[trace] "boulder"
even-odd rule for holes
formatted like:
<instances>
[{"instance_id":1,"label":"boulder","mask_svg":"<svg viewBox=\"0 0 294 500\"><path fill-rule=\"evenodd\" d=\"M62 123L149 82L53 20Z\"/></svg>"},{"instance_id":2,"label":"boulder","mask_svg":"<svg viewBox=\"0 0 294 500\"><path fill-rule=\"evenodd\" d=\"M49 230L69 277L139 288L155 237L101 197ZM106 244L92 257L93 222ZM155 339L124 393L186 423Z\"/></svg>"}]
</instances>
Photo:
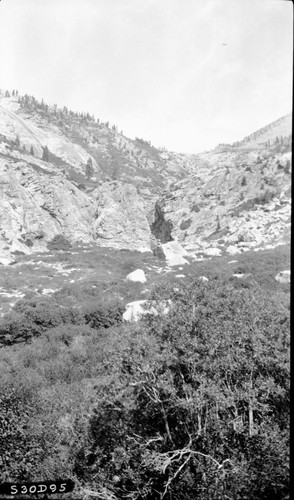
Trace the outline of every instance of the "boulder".
<instances>
[{"instance_id":1,"label":"boulder","mask_svg":"<svg viewBox=\"0 0 294 500\"><path fill-rule=\"evenodd\" d=\"M231 276L235 277L241 279L241 278L245 278L252 277L252 273L236 273Z\"/></svg>"},{"instance_id":2,"label":"boulder","mask_svg":"<svg viewBox=\"0 0 294 500\"><path fill-rule=\"evenodd\" d=\"M213 248L209 248L204 250L204 253L208 256L221 256L222 252L221 249L214 247Z\"/></svg>"},{"instance_id":3,"label":"boulder","mask_svg":"<svg viewBox=\"0 0 294 500\"><path fill-rule=\"evenodd\" d=\"M201 276L197 279L200 281L204 282L208 282L209 281L207 277L203 276Z\"/></svg>"},{"instance_id":4,"label":"boulder","mask_svg":"<svg viewBox=\"0 0 294 500\"><path fill-rule=\"evenodd\" d=\"M161 249L162 249L166 259L169 266L175 266L187 264L190 263L183 257L187 255L187 253L183 247L182 247L178 241L171 241L161 245Z\"/></svg>"},{"instance_id":5,"label":"boulder","mask_svg":"<svg viewBox=\"0 0 294 500\"><path fill-rule=\"evenodd\" d=\"M230 255L240 254L241 252L241 251L238 247L231 245L227 247L226 252L227 253Z\"/></svg>"},{"instance_id":6,"label":"boulder","mask_svg":"<svg viewBox=\"0 0 294 500\"><path fill-rule=\"evenodd\" d=\"M0 265L9 265L13 263L14 261L12 259L3 257L1 258L0 259Z\"/></svg>"},{"instance_id":7,"label":"boulder","mask_svg":"<svg viewBox=\"0 0 294 500\"><path fill-rule=\"evenodd\" d=\"M166 314L170 311L171 300L164 300L159 302L150 300L140 300L131 302L126 305L126 310L123 314L123 320L130 322L136 322L141 319L143 315L150 314L156 316L160 313Z\"/></svg>"},{"instance_id":8,"label":"boulder","mask_svg":"<svg viewBox=\"0 0 294 500\"><path fill-rule=\"evenodd\" d=\"M147 281L145 275L144 271L142 269L138 269L130 273L126 276L126 280L129 281L145 283Z\"/></svg>"},{"instance_id":9,"label":"boulder","mask_svg":"<svg viewBox=\"0 0 294 500\"><path fill-rule=\"evenodd\" d=\"M282 271L275 276L275 280L280 283L285 284L289 284L291 279L291 271L289 270L286 270Z\"/></svg>"}]
</instances>

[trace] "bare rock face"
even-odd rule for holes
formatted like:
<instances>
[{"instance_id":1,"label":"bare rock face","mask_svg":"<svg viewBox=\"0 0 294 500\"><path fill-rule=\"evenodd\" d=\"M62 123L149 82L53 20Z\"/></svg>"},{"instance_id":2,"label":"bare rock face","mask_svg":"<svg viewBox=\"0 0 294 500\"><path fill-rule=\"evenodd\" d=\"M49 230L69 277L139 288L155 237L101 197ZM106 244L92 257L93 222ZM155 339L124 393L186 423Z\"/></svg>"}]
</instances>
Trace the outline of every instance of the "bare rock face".
<instances>
[{"instance_id":1,"label":"bare rock face","mask_svg":"<svg viewBox=\"0 0 294 500\"><path fill-rule=\"evenodd\" d=\"M41 165L38 169L32 167L25 162L21 161L14 163L0 159L0 175L1 179L0 190L0 255L8 258L15 251L27 253L43 250L46 245L55 235L62 234L72 240L80 240L88 242L92 240L92 233L91 222L94 209L93 204L88 196L63 177L53 171L49 172L43 171Z\"/></svg>"},{"instance_id":2,"label":"bare rock face","mask_svg":"<svg viewBox=\"0 0 294 500\"><path fill-rule=\"evenodd\" d=\"M122 248L141 251L151 251L150 246L151 232L145 212L143 200L138 193L135 186L128 184L115 181L113 182L105 183L93 192L93 196L96 207L94 215L93 228L94 238L99 240L99 245L117 248Z\"/></svg>"},{"instance_id":3,"label":"bare rock face","mask_svg":"<svg viewBox=\"0 0 294 500\"><path fill-rule=\"evenodd\" d=\"M101 246L109 246L122 249L128 249L144 251L150 251L150 229L144 210L144 205L134 186L120 183L107 183L98 188L90 195L79 189L55 169L44 166L41 160L34 159L34 165L30 165L25 161L16 161L0 158L0 257L4 259L10 259L13 254L18 252L27 253L46 250L48 242L61 233L70 241L79 241L85 243L95 242Z\"/></svg>"},{"instance_id":4,"label":"bare rock face","mask_svg":"<svg viewBox=\"0 0 294 500\"><path fill-rule=\"evenodd\" d=\"M289 241L290 229L291 157L291 116L287 115L238 143L230 145L222 144L213 150L197 155L184 155L156 149L142 139L132 140L105 124L98 123L89 115L82 117L75 113L38 103L32 96L5 98L0 93L0 259L6 264L19 252L26 253L45 250L49 241L59 234L72 242L79 241L115 248L154 252L160 258L173 265L186 264L186 255L199 260L227 252L232 255L251 249L269 248ZM89 157L93 167L92 175L86 174Z\"/></svg>"},{"instance_id":5,"label":"bare rock face","mask_svg":"<svg viewBox=\"0 0 294 500\"><path fill-rule=\"evenodd\" d=\"M21 144L26 146L27 150L32 146L37 157L42 158L43 149L46 145L51 152L71 165L77 170L82 171L81 164L86 164L90 155L81 146L70 141L60 130L56 124L50 123L38 114L34 115L21 112L21 108L16 98L2 98L0 104L0 134L11 140L15 140L16 135L20 138ZM94 158L91 158L96 171L98 166Z\"/></svg>"},{"instance_id":6,"label":"bare rock face","mask_svg":"<svg viewBox=\"0 0 294 500\"><path fill-rule=\"evenodd\" d=\"M208 248L220 248L224 251L239 253L234 249L259 248L266 248L268 244L274 245L288 243L290 235L291 187L291 151L280 152L272 146L270 150L262 146L257 152L249 148L234 147L229 146L199 155L203 162L197 173L171 185L169 190L164 193L157 205L161 207L160 220L157 216L158 223L164 221L164 225L171 228L171 238L179 241L184 248L207 254Z\"/></svg>"}]
</instances>

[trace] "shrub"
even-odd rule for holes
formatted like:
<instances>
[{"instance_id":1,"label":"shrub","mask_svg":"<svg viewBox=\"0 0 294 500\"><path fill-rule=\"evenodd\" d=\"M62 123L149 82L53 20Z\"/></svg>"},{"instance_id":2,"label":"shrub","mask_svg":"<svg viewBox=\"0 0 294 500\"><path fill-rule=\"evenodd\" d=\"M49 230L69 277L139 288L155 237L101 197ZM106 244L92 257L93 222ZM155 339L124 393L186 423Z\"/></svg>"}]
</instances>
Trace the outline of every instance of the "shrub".
<instances>
[{"instance_id":1,"label":"shrub","mask_svg":"<svg viewBox=\"0 0 294 500\"><path fill-rule=\"evenodd\" d=\"M34 246L34 244L31 239L26 239L24 243L26 243L24 244L30 248Z\"/></svg>"},{"instance_id":2,"label":"shrub","mask_svg":"<svg viewBox=\"0 0 294 500\"><path fill-rule=\"evenodd\" d=\"M10 345L21 342L27 342L32 338L38 336L47 330L63 324L81 325L84 321L83 314L77 309L60 307L48 301L40 302L33 300L20 300L15 306L13 312L5 316L0 323L0 342L5 345Z\"/></svg>"},{"instance_id":3,"label":"shrub","mask_svg":"<svg viewBox=\"0 0 294 500\"><path fill-rule=\"evenodd\" d=\"M10 481L25 481L32 478L31 472L37 467L39 463L44 457L44 450L41 443L38 439L29 425L30 417L33 413L33 406L29 404L24 405L20 397L14 389L6 389L1 392L0 403L0 438L1 460L1 472L0 476L1 482Z\"/></svg>"},{"instance_id":4,"label":"shrub","mask_svg":"<svg viewBox=\"0 0 294 500\"><path fill-rule=\"evenodd\" d=\"M121 303L115 301L107 304L94 304L89 306L85 306L83 310L84 318L87 325L94 329L108 328L118 323L122 322L122 315L124 311L124 308Z\"/></svg>"},{"instance_id":5,"label":"shrub","mask_svg":"<svg viewBox=\"0 0 294 500\"><path fill-rule=\"evenodd\" d=\"M160 260L165 261L166 259L165 253L160 245L157 245L153 250L153 255L156 257Z\"/></svg>"},{"instance_id":6,"label":"shrub","mask_svg":"<svg viewBox=\"0 0 294 500\"><path fill-rule=\"evenodd\" d=\"M42 305L27 310L24 315L39 328L40 333L50 328L63 324L67 323L76 324L80 324L83 322L83 318L81 314L78 310L74 309L66 308L61 308L56 305L44 305L40 304Z\"/></svg>"},{"instance_id":7,"label":"shrub","mask_svg":"<svg viewBox=\"0 0 294 500\"><path fill-rule=\"evenodd\" d=\"M150 499L163 497L165 493L179 500L218 498L220 490L224 498L284 498L288 491L288 440L287 436L289 396L289 325L287 316L279 312L260 288L253 281L243 288L242 284L216 280L201 284L194 279L175 290L165 290L174 303L169 316L147 317L137 328L123 329L116 351L105 354L108 362L104 380L97 387L98 404L89 421L89 446L80 450L76 458L76 473L83 480L91 480L117 495L122 491L127 491L129 497ZM160 300L163 295L161 288L157 293Z\"/></svg>"},{"instance_id":8,"label":"shrub","mask_svg":"<svg viewBox=\"0 0 294 500\"><path fill-rule=\"evenodd\" d=\"M285 173L289 174L290 172L290 160L287 160L284 171L285 171Z\"/></svg>"},{"instance_id":9,"label":"shrub","mask_svg":"<svg viewBox=\"0 0 294 500\"><path fill-rule=\"evenodd\" d=\"M65 251L72 247L71 243L70 242L64 235L60 234L55 236L54 237L49 243L48 241L47 247L49 250L56 251L61 250L65 250Z\"/></svg>"},{"instance_id":10,"label":"shrub","mask_svg":"<svg viewBox=\"0 0 294 500\"><path fill-rule=\"evenodd\" d=\"M0 323L0 344L7 345L11 345L15 343L24 342L29 340L34 336L39 334L39 330L30 319L23 317L25 316L13 312L3 318Z\"/></svg>"},{"instance_id":11,"label":"shrub","mask_svg":"<svg viewBox=\"0 0 294 500\"><path fill-rule=\"evenodd\" d=\"M256 200L254 200L256 204L266 204L268 203L274 198L276 193L273 191L267 190L259 196L254 199Z\"/></svg>"},{"instance_id":12,"label":"shrub","mask_svg":"<svg viewBox=\"0 0 294 500\"><path fill-rule=\"evenodd\" d=\"M187 220L183 220L180 225L180 229L182 230L186 230L187 229L191 226L192 220L193 219L189 219Z\"/></svg>"}]
</instances>

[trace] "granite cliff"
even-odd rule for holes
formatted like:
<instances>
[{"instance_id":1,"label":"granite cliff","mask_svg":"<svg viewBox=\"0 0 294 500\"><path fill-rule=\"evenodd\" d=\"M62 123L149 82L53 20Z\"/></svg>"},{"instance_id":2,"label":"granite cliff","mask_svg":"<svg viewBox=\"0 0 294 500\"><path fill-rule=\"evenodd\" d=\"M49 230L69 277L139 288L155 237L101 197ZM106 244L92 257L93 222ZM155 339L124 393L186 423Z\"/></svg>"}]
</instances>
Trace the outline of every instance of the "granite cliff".
<instances>
[{"instance_id":1,"label":"granite cliff","mask_svg":"<svg viewBox=\"0 0 294 500\"><path fill-rule=\"evenodd\" d=\"M117 126L102 122L89 115L47 105L29 96L4 97L0 95L0 258L4 264L10 262L18 252L27 253L45 250L49 242L58 235L62 235L70 241L93 242L100 246L148 251L154 249L157 244L177 240L192 257L198 258L209 250L221 251L242 251L252 246L261 248L289 241L290 213L291 130L291 114L284 117L237 143L230 145L220 145L212 151L196 155L185 155L154 148L149 142L141 139L131 140L118 131Z\"/></svg>"}]
</instances>

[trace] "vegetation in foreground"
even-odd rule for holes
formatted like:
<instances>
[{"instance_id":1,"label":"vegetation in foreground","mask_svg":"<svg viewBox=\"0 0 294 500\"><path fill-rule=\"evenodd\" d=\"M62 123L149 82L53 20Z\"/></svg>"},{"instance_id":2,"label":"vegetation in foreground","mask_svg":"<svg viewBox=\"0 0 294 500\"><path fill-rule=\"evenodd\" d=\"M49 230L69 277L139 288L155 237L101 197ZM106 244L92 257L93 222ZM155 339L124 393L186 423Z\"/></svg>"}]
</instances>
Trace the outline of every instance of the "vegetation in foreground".
<instances>
[{"instance_id":1,"label":"vegetation in foreground","mask_svg":"<svg viewBox=\"0 0 294 500\"><path fill-rule=\"evenodd\" d=\"M250 276L245 280L216 276L207 283L200 283L196 275L183 283L158 283L150 295L154 299L171 298L173 305L169 315L146 318L136 325L122 324L119 305L109 306L108 312L100 308L70 312L64 306L52 314L46 309L23 300L18 304L16 314L30 322L30 331L34 328L37 335L19 345L5 346L0 352L1 386L1 407L0 414L2 461L1 481L50 480L61 477L75 479L77 486L77 498L126 499L140 500L163 499L187 500L197 498L202 500L223 499L284 499L288 495L289 379L289 313L287 294L276 295L260 285Z\"/></svg>"}]
</instances>

